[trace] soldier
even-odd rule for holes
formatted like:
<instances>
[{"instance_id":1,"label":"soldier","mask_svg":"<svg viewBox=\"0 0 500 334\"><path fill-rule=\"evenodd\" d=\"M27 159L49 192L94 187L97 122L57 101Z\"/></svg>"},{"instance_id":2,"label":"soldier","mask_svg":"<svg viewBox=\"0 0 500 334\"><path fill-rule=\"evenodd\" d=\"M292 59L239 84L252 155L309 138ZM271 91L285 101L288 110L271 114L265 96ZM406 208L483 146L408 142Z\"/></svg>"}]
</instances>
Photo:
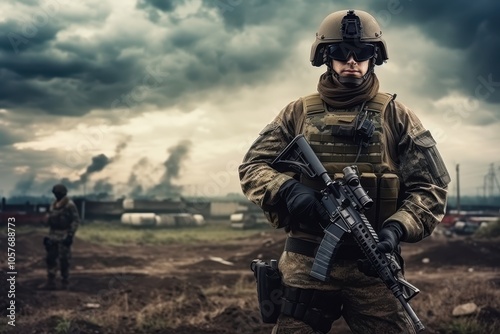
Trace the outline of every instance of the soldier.
<instances>
[{"instance_id":1,"label":"soldier","mask_svg":"<svg viewBox=\"0 0 500 334\"><path fill-rule=\"evenodd\" d=\"M62 184L58 184L53 187L52 191L56 199L51 205L48 214L49 235L44 238L43 242L47 252L46 261L48 273L47 280L45 288L50 289L56 289L55 279L58 268L58 259L61 278L62 287L67 289L69 282L69 274L71 254L71 247L75 233L80 222L78 211L74 203L67 195L67 188Z\"/></svg>"},{"instance_id":2,"label":"soldier","mask_svg":"<svg viewBox=\"0 0 500 334\"><path fill-rule=\"evenodd\" d=\"M278 172L269 165L296 135L303 134L333 179L341 174L344 166L357 165L362 184L376 204L365 214L379 236L378 250L394 254L404 269L399 246L400 241L417 242L428 236L444 216L449 175L437 149L434 139L415 114L393 95L379 92L379 82L374 71L375 65L382 65L388 58L387 48L379 25L373 16L361 10L346 10L331 13L321 23L311 50L310 60L313 66L326 65L327 69L320 77L316 93L297 99L286 106L269 125L264 128L245 156L239 170L242 189L247 198L263 209L273 227L284 228L288 235L279 263L283 286L283 295L281 313L272 333L327 333L335 320L342 316L354 333L415 333L412 322L396 299L379 278L373 276L373 269L348 233L335 256L329 282L324 282L309 276L316 250L324 234L322 229L329 223L327 214L318 200L323 183L305 176Z\"/></svg>"}]
</instances>

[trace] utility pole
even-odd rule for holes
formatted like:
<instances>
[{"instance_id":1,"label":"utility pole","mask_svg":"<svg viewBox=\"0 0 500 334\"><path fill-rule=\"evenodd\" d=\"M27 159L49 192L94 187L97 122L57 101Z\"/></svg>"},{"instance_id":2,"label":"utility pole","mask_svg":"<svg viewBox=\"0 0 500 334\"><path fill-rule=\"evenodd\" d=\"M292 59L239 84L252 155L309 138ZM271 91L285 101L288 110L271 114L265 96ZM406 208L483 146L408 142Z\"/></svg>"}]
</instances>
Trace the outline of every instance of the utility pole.
<instances>
[{"instance_id":1,"label":"utility pole","mask_svg":"<svg viewBox=\"0 0 500 334\"><path fill-rule=\"evenodd\" d=\"M86 202L85 204L86 198L86 179L83 184L83 196L81 204L81 223L83 224L85 221L85 208Z\"/></svg>"},{"instance_id":2,"label":"utility pole","mask_svg":"<svg viewBox=\"0 0 500 334\"><path fill-rule=\"evenodd\" d=\"M495 164L491 163L488 172L484 177L484 193L485 197L492 198L495 196L495 184L500 193L500 183L499 183L497 178L496 177L494 165Z\"/></svg>"},{"instance_id":3,"label":"utility pole","mask_svg":"<svg viewBox=\"0 0 500 334\"><path fill-rule=\"evenodd\" d=\"M459 164L457 164L456 167L456 171L457 189L457 212L460 216L461 207L460 200L460 181L459 168Z\"/></svg>"},{"instance_id":4,"label":"utility pole","mask_svg":"<svg viewBox=\"0 0 500 334\"><path fill-rule=\"evenodd\" d=\"M494 166L493 163L491 166L493 177L494 180L500 195L500 183L496 177Z\"/></svg>"},{"instance_id":5,"label":"utility pole","mask_svg":"<svg viewBox=\"0 0 500 334\"><path fill-rule=\"evenodd\" d=\"M490 164L490 168L488 172L488 185L487 183L488 189L488 197L489 199L494 197L494 193L495 177L494 167L493 164Z\"/></svg>"}]
</instances>

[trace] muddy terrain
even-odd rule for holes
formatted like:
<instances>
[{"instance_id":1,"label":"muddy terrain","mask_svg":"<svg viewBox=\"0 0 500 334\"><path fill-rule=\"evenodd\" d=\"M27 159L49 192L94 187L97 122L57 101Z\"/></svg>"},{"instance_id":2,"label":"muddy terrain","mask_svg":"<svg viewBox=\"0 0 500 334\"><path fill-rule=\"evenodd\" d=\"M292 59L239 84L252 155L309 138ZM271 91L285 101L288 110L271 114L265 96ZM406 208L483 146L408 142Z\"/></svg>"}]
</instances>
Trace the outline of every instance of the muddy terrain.
<instances>
[{"instance_id":1,"label":"muddy terrain","mask_svg":"<svg viewBox=\"0 0 500 334\"><path fill-rule=\"evenodd\" d=\"M2 272L0 305L2 310L0 333L69 333L73 334L96 333L187 333L191 334L216 333L269 333L272 326L262 324L258 313L254 279L248 265L255 257L267 260L279 257L283 247L284 238L283 231L257 230L248 238L235 239L220 243L198 243L194 245L177 244L156 246L145 245L109 246L94 244L76 238L73 248L73 268L69 290L48 291L40 288L45 279L44 253L41 243L43 231L17 235L16 250L17 279L16 292L16 327L5 326L8 305L5 272ZM407 279L422 291L412 302L412 306L427 328L425 333L453 333L452 329L458 326L456 333L473 333L474 327L479 325L492 330L500 321L500 243L496 240L478 240L460 237L449 238L438 234L418 244L405 244L403 250L407 268ZM452 311L457 305L474 302L478 308L470 316L452 317ZM338 321L331 333L350 333L345 323ZM6 268L5 258L2 258L1 267ZM457 330L471 328L469 332Z\"/></svg>"}]
</instances>

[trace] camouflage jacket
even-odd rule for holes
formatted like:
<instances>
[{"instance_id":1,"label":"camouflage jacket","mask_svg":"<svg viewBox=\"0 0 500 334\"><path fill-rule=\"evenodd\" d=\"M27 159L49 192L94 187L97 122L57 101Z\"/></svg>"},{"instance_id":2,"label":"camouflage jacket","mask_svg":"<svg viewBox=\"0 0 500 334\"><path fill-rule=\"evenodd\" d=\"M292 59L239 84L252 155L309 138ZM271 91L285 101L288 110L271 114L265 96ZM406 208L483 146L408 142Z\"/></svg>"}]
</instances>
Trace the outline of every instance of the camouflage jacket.
<instances>
[{"instance_id":1,"label":"camouflage jacket","mask_svg":"<svg viewBox=\"0 0 500 334\"><path fill-rule=\"evenodd\" d=\"M50 228L50 235L57 238L58 237L64 238L68 234L74 235L79 226L80 220L78 212L75 203L68 197L66 196L59 201L55 201L51 204L48 215L47 221Z\"/></svg>"},{"instance_id":2,"label":"camouflage jacket","mask_svg":"<svg viewBox=\"0 0 500 334\"><path fill-rule=\"evenodd\" d=\"M399 177L404 195L396 212L385 221L397 221L401 223L405 232L403 241L416 242L431 234L436 225L442 220L445 210L447 194L447 188L450 178L429 131L425 129L416 115L399 101L392 100L380 115L382 120L380 133L382 146L382 163L376 165L379 173L391 172ZM308 115L304 108L304 97L290 103L260 132L259 136L251 146L239 167L239 173L242 190L248 199L261 207L265 212L273 227L279 227L277 208L280 199L278 193L281 185L293 176L287 173L281 173L273 169L270 164L274 159L296 135L311 133Z\"/></svg>"}]
</instances>

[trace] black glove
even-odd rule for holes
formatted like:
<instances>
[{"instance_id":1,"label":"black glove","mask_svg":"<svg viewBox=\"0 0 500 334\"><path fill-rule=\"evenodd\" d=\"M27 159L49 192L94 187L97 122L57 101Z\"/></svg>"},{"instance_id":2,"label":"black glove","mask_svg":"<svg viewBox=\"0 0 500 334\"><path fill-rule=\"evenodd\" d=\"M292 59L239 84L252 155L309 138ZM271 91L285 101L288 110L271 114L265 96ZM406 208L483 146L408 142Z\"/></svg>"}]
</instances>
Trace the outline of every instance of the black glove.
<instances>
[{"instance_id":1,"label":"black glove","mask_svg":"<svg viewBox=\"0 0 500 334\"><path fill-rule=\"evenodd\" d=\"M367 276L378 278L379 277L377 272L368 259L358 259L357 262L358 270L363 273Z\"/></svg>"},{"instance_id":2,"label":"black glove","mask_svg":"<svg viewBox=\"0 0 500 334\"><path fill-rule=\"evenodd\" d=\"M65 238L65 239L62 240L62 244L68 247L71 246L71 245L73 241L73 235L68 234Z\"/></svg>"},{"instance_id":3,"label":"black glove","mask_svg":"<svg viewBox=\"0 0 500 334\"><path fill-rule=\"evenodd\" d=\"M403 235L403 230L400 223L395 222L390 222L385 225L378 233L379 237L379 242L377 246L378 250L384 253L391 253L396 250L398 246Z\"/></svg>"},{"instance_id":4,"label":"black glove","mask_svg":"<svg viewBox=\"0 0 500 334\"><path fill-rule=\"evenodd\" d=\"M379 238L379 242L377 248L380 252L385 253L391 253L396 250L399 244L400 240L403 235L403 231L400 223L394 222L389 222L380 230L378 234ZM378 275L374 267L373 267L368 259L359 259L357 262L358 270L368 276L373 277L378 277Z\"/></svg>"},{"instance_id":5,"label":"black glove","mask_svg":"<svg viewBox=\"0 0 500 334\"><path fill-rule=\"evenodd\" d=\"M43 244L45 248L47 251L51 248L52 244L52 240L47 236L46 235L43 239Z\"/></svg>"},{"instance_id":6,"label":"black glove","mask_svg":"<svg viewBox=\"0 0 500 334\"><path fill-rule=\"evenodd\" d=\"M302 222L309 222L320 223L322 222L329 223L329 218L328 214L319 201L321 194L310 187L306 186L294 179L292 179L285 182L280 188L278 194L285 202L288 210L295 220Z\"/></svg>"}]
</instances>

